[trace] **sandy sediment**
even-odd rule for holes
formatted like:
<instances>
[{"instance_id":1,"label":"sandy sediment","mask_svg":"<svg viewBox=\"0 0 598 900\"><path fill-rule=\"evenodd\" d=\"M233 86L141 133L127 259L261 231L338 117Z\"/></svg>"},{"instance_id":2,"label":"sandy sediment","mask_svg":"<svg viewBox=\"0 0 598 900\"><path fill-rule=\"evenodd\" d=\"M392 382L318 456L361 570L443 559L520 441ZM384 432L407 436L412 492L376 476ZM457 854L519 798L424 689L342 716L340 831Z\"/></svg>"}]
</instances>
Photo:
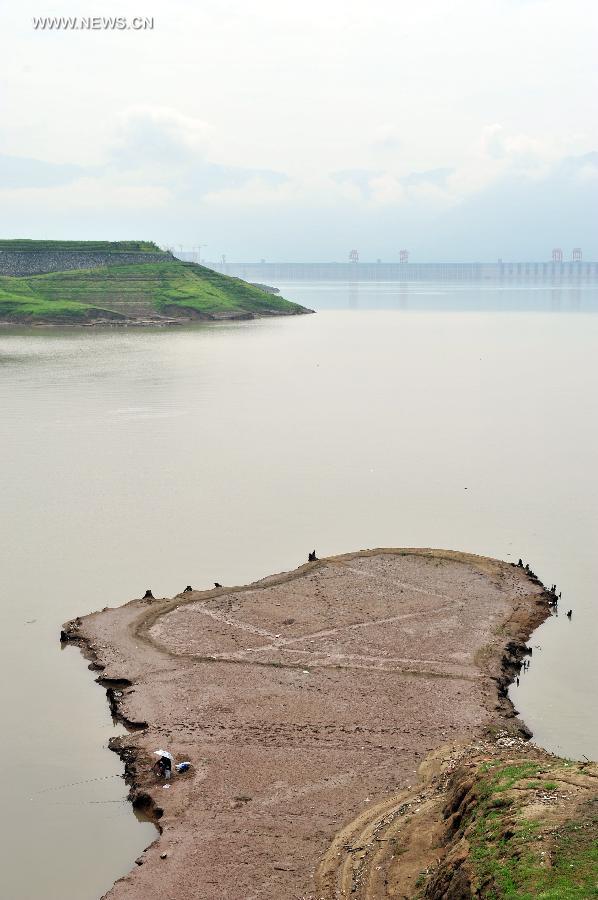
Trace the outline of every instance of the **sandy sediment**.
<instances>
[{"instance_id":1,"label":"sandy sediment","mask_svg":"<svg viewBox=\"0 0 598 900\"><path fill-rule=\"evenodd\" d=\"M132 730L112 745L124 759L133 802L155 817L161 835L106 896L112 900L237 900L301 900L340 896L317 875L338 834L374 806L391 804L418 781L418 769L426 757L441 746L461 746L498 728L524 733L505 691L525 651L524 642L549 613L550 596L532 573L508 563L447 550L371 550L320 560L248 586L186 592L170 600L140 600L66 623L62 638L77 642L99 671L114 711ZM191 773L173 777L167 789L150 771L156 748L170 749L177 761L190 760Z\"/></svg>"}]
</instances>

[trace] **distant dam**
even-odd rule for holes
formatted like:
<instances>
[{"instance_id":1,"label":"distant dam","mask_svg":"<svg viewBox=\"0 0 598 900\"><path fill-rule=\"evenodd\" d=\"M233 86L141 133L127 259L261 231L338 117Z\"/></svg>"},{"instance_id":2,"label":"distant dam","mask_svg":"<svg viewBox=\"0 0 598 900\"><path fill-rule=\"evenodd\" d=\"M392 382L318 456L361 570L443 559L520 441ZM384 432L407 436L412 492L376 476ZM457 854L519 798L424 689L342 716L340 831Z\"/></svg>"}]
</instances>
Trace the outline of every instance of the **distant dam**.
<instances>
[{"instance_id":1,"label":"distant dam","mask_svg":"<svg viewBox=\"0 0 598 900\"><path fill-rule=\"evenodd\" d=\"M204 265L221 273L241 278L248 281L259 281L267 283L298 280L307 281L341 281L345 282L412 281L498 282L503 281L547 282L598 282L598 262L582 261L551 262L441 263L343 262L302 263L296 262L256 262L238 263L232 262L218 263L205 261ZM181 253L179 258L190 258L189 254Z\"/></svg>"}]
</instances>

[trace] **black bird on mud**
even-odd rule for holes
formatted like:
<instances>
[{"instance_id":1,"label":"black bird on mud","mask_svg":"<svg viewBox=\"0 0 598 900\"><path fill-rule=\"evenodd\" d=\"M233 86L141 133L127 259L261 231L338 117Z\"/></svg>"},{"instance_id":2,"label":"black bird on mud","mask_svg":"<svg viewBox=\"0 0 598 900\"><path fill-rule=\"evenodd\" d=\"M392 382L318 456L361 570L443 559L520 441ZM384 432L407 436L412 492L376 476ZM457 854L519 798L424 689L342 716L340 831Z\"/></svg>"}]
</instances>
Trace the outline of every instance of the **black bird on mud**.
<instances>
[{"instance_id":1,"label":"black bird on mud","mask_svg":"<svg viewBox=\"0 0 598 900\"><path fill-rule=\"evenodd\" d=\"M571 619L572 617L572 609L568 610L566 614L567 616L567 618Z\"/></svg>"},{"instance_id":2,"label":"black bird on mud","mask_svg":"<svg viewBox=\"0 0 598 900\"><path fill-rule=\"evenodd\" d=\"M214 582L215 589L216 588L221 588L222 586L223 585L217 582Z\"/></svg>"},{"instance_id":3,"label":"black bird on mud","mask_svg":"<svg viewBox=\"0 0 598 900\"><path fill-rule=\"evenodd\" d=\"M314 550L308 553L308 562L315 561L317 560L316 552L315 549Z\"/></svg>"}]
</instances>

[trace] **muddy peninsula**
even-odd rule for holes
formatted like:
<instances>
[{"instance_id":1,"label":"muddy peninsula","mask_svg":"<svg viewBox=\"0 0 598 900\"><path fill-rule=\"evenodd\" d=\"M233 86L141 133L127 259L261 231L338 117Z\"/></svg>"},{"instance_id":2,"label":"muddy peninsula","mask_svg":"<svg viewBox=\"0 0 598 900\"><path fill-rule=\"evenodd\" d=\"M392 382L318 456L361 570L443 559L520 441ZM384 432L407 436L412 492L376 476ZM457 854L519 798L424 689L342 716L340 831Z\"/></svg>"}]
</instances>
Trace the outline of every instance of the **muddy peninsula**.
<instances>
[{"instance_id":1,"label":"muddy peninsula","mask_svg":"<svg viewBox=\"0 0 598 900\"><path fill-rule=\"evenodd\" d=\"M507 688L526 655L525 641L549 613L552 596L525 567L468 554L430 549L376 549L311 561L295 571L268 577L251 585L196 591L189 587L173 599L144 598L66 623L61 639L79 644L98 673L114 712L130 730L111 744L124 760L132 802L156 820L157 839L106 896L112 900L330 900L342 897L471 896L466 890L450 893L451 870L440 870L451 846L446 835L446 801L449 775L481 758L501 760L505 753L537 753L507 696ZM177 761L190 761L191 769L164 782L151 771L156 748L168 749ZM426 798L436 798L435 813L422 834L413 829ZM433 893L433 874L442 892ZM465 878L462 858L458 878Z\"/></svg>"}]
</instances>

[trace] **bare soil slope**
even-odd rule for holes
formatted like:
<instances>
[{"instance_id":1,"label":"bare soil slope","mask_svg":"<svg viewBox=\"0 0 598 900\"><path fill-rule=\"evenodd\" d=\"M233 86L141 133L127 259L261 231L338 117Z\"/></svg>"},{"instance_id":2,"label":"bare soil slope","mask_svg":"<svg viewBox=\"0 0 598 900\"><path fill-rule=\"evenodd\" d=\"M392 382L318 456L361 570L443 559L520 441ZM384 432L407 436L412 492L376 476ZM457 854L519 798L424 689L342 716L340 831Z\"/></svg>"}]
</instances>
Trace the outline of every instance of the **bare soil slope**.
<instances>
[{"instance_id":1,"label":"bare soil slope","mask_svg":"<svg viewBox=\"0 0 598 900\"><path fill-rule=\"evenodd\" d=\"M523 740L500 731L491 740L478 739L465 746L446 747L429 756L420 769L423 779L415 788L370 807L337 834L316 872L317 897L322 900L350 897L354 900L470 900L474 898L525 900L587 900L598 895L598 766L594 763L580 763L559 759Z\"/></svg>"}]
</instances>

